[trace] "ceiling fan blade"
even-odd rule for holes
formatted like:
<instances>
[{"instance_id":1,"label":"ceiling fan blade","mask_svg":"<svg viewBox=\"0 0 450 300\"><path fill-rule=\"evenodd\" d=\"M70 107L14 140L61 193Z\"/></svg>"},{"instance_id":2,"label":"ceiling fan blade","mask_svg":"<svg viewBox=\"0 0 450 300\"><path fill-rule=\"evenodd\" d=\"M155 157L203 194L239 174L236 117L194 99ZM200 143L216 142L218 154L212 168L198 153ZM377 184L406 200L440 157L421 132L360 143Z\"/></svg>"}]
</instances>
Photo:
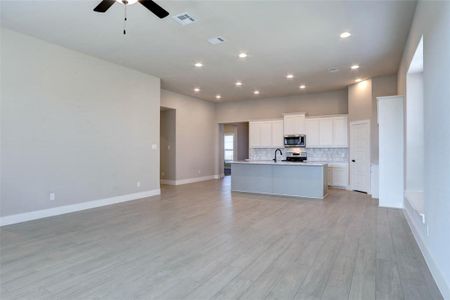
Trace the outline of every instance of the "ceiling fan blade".
<instances>
[{"instance_id":1,"label":"ceiling fan blade","mask_svg":"<svg viewBox=\"0 0 450 300\"><path fill-rule=\"evenodd\" d=\"M167 17L169 14L169 12L168 12L156 3L150 0L138 0L140 3L152 12L161 19Z\"/></svg>"},{"instance_id":2,"label":"ceiling fan blade","mask_svg":"<svg viewBox=\"0 0 450 300\"><path fill-rule=\"evenodd\" d=\"M106 12L116 1L114 0L104 0L98 4L94 9L94 11L102 13Z\"/></svg>"}]
</instances>

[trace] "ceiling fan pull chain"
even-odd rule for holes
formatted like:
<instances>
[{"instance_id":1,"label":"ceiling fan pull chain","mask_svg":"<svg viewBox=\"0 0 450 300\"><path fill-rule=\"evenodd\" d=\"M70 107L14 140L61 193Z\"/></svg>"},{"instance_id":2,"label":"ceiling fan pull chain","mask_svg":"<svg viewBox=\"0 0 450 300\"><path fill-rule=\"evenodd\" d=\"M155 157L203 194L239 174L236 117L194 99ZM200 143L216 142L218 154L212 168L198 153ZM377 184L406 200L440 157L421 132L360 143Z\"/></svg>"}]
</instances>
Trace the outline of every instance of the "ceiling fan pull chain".
<instances>
[{"instance_id":1,"label":"ceiling fan pull chain","mask_svg":"<svg viewBox=\"0 0 450 300\"><path fill-rule=\"evenodd\" d=\"M126 35L126 30L127 14L127 6L125 3L124 8L124 21L123 34Z\"/></svg>"}]
</instances>

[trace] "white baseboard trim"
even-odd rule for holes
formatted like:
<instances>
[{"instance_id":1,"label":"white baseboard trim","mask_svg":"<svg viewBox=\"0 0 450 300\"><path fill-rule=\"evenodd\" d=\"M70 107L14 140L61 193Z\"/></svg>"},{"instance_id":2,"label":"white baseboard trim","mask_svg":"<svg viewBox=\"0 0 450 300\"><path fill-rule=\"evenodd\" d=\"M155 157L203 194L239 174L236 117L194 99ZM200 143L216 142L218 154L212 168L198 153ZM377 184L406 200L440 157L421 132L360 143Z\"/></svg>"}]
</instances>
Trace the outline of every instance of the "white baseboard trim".
<instances>
[{"instance_id":1,"label":"white baseboard trim","mask_svg":"<svg viewBox=\"0 0 450 300\"><path fill-rule=\"evenodd\" d=\"M160 180L161 184L172 185L181 185L199 182L211 180L215 179L219 179L221 178L220 175L216 174L216 175L205 176L201 177L192 178L176 180Z\"/></svg>"},{"instance_id":2,"label":"white baseboard trim","mask_svg":"<svg viewBox=\"0 0 450 300\"><path fill-rule=\"evenodd\" d=\"M402 209L405 207L401 204L399 205L395 205L389 206L383 205L379 205L379 207L387 208ZM375 197L374 199L376 199Z\"/></svg>"},{"instance_id":3,"label":"white baseboard trim","mask_svg":"<svg viewBox=\"0 0 450 300\"><path fill-rule=\"evenodd\" d=\"M167 185L176 185L176 180L161 179L160 182L160 184Z\"/></svg>"},{"instance_id":4,"label":"white baseboard trim","mask_svg":"<svg viewBox=\"0 0 450 300\"><path fill-rule=\"evenodd\" d=\"M104 206L135 200L158 195L160 194L160 189L153 190L118 196L96 200L83 202L75 204L62 206L46 209L34 211L12 215L0 217L0 227L2 226L14 224L48 217L55 216L88 209Z\"/></svg>"},{"instance_id":5,"label":"white baseboard trim","mask_svg":"<svg viewBox=\"0 0 450 300\"><path fill-rule=\"evenodd\" d=\"M331 188L343 190L349 190L347 186L338 186L328 185L329 188Z\"/></svg>"},{"instance_id":6,"label":"white baseboard trim","mask_svg":"<svg viewBox=\"0 0 450 300\"><path fill-rule=\"evenodd\" d=\"M450 299L450 286L448 286L441 272L437 267L426 246L425 246L419 233L416 229L413 222L408 209L403 209L403 213L411 230L416 241L423 255L433 277L444 299Z\"/></svg>"}]
</instances>

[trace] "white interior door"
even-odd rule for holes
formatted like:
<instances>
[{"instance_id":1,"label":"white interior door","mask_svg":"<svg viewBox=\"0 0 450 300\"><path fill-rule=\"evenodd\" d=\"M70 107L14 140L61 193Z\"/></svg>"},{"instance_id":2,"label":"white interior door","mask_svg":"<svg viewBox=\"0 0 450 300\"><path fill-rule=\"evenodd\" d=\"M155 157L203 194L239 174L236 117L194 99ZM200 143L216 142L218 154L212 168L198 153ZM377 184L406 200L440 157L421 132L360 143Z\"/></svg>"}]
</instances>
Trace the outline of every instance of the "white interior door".
<instances>
[{"instance_id":1,"label":"white interior door","mask_svg":"<svg viewBox=\"0 0 450 300\"><path fill-rule=\"evenodd\" d=\"M360 191L370 193L370 121L364 121L350 122L350 184L352 190Z\"/></svg>"}]
</instances>

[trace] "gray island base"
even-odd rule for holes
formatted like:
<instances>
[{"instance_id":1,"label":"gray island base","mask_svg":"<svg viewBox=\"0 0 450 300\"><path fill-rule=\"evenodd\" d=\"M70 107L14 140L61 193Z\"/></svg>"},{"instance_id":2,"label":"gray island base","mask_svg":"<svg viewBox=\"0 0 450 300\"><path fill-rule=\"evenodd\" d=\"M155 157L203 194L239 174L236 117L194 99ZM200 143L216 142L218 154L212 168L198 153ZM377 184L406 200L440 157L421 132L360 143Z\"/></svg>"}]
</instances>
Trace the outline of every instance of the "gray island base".
<instances>
[{"instance_id":1,"label":"gray island base","mask_svg":"<svg viewBox=\"0 0 450 300\"><path fill-rule=\"evenodd\" d=\"M323 199L327 196L328 189L327 178L327 164L317 163L280 162L266 161L233 161L231 164L231 191L286 196Z\"/></svg>"}]
</instances>

